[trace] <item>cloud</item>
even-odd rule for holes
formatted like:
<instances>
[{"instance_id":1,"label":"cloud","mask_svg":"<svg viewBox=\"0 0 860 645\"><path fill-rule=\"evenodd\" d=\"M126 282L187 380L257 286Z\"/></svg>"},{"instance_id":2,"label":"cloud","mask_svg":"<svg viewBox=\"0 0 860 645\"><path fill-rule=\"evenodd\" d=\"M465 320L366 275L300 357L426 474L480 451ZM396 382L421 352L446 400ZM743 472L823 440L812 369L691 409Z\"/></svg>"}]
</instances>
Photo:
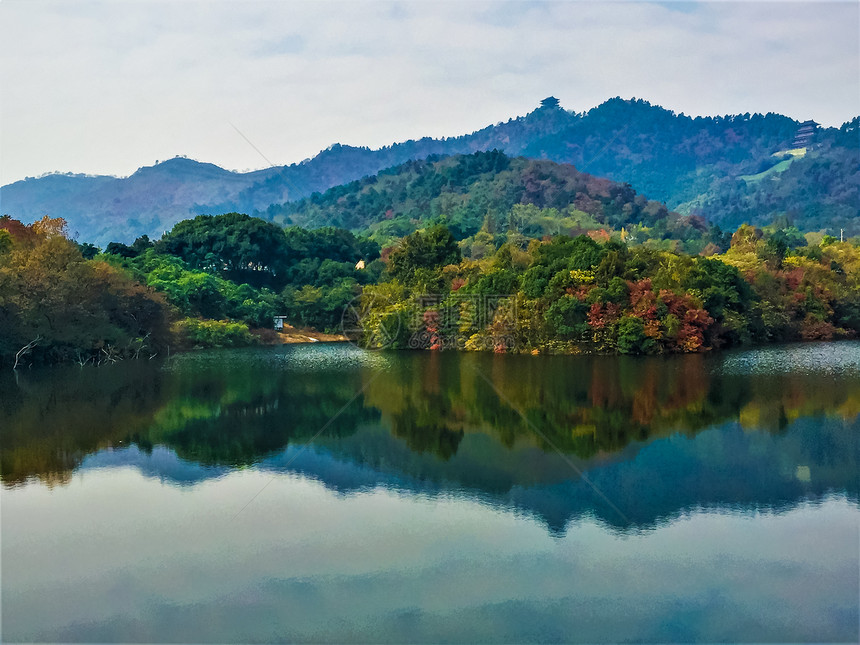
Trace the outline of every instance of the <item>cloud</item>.
<instances>
[{"instance_id":1,"label":"cloud","mask_svg":"<svg viewBox=\"0 0 860 645\"><path fill-rule=\"evenodd\" d=\"M637 96L690 115L776 111L834 126L858 114L858 5L854 3L736 3L432 2L208 2L36 3L8 0L0 3L0 81L4 90L0 99L1 183L52 170L128 174L139 166L181 154L238 169L265 167L266 163L230 126L232 122L276 164L298 161L335 142L376 147L412 137L457 135L530 111L545 95L556 95L567 109L585 110L612 96Z\"/></svg>"}]
</instances>

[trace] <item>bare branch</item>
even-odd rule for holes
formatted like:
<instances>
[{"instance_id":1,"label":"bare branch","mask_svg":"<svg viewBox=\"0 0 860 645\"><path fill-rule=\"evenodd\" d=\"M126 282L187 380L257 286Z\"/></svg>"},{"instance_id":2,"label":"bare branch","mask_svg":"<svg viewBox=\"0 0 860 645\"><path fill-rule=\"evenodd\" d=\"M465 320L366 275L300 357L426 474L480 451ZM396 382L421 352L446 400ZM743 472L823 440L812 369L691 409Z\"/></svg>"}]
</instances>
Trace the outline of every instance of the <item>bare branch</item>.
<instances>
[{"instance_id":1,"label":"bare branch","mask_svg":"<svg viewBox=\"0 0 860 645\"><path fill-rule=\"evenodd\" d=\"M19 364L20 360L36 346L42 339L42 335L37 335L37 337L18 350L15 356L15 361L13 366L13 370L16 370Z\"/></svg>"}]
</instances>

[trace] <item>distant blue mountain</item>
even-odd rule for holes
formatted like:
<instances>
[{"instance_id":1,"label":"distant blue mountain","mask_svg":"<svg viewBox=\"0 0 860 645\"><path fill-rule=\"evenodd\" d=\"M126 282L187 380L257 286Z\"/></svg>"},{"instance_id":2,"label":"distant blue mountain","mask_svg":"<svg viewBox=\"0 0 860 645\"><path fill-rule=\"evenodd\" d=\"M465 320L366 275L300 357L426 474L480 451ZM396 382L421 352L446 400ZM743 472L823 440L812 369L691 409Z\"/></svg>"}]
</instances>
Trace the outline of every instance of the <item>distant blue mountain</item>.
<instances>
[{"instance_id":1,"label":"distant blue mountain","mask_svg":"<svg viewBox=\"0 0 860 645\"><path fill-rule=\"evenodd\" d=\"M336 145L301 163L238 174L211 164L178 158L140 169L127 178L73 175L53 175L19 181L0 188L0 212L28 222L45 215L65 218L80 240L103 244L110 241L129 242L143 233L156 237L179 221L195 215L236 211L264 215L270 206L293 201L415 159L498 149L508 154L572 164L582 171L632 185L639 192L683 214L699 214L728 228L743 222L766 223L778 216L789 216L800 228L837 230L842 226L850 234L860 233L860 171L857 118L840 129L818 129L809 135L805 154L787 157L802 124L795 120L778 114L691 118L642 101L614 98L584 113L567 112L550 101L527 115L455 138L410 140L376 150Z\"/></svg>"}]
</instances>

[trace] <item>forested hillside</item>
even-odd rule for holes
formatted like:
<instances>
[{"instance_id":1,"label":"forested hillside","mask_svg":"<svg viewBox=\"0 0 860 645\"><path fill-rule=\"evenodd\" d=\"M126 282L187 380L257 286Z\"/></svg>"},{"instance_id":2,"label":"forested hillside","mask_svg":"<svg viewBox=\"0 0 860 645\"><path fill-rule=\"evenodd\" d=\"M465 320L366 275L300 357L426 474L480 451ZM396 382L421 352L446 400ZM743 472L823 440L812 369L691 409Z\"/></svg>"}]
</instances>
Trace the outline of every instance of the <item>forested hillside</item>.
<instances>
[{"instance_id":1,"label":"forested hillside","mask_svg":"<svg viewBox=\"0 0 860 645\"><path fill-rule=\"evenodd\" d=\"M494 250L510 236L539 237L561 233L575 235L587 233L607 237L610 232L624 230L624 236L658 242L671 239L673 248L688 247L698 253L709 243L722 241L720 231L710 231L701 218L683 216L668 211L664 205L639 195L629 186L579 172L573 166L523 158L512 159L497 150L450 157L413 161L300 201L268 209L264 216L280 223L304 226L332 225L369 233L383 246L430 223L444 223L450 230L469 256L480 256Z\"/></svg>"},{"instance_id":2,"label":"forested hillside","mask_svg":"<svg viewBox=\"0 0 860 645\"><path fill-rule=\"evenodd\" d=\"M434 155L452 155L499 149L508 155L570 163L589 174L627 183L650 199L665 202L670 209L686 214L697 214L728 229L747 221L761 226L786 215L802 230L821 230L838 235L841 227L850 235L860 233L858 185L860 181L857 119L839 128L819 129L804 149L792 149L799 122L778 114L691 118L639 100L612 99L582 114L566 111L550 98L530 114L455 138L411 140L375 150L334 144L309 161L247 173L234 173L215 166L179 158L141 169L127 178L54 175L16 182L0 188L0 212L31 222L45 215L64 218L80 239L101 244L117 240L129 242L141 234L157 236L177 222L195 214L237 212L265 213L270 205L293 201L410 161Z\"/></svg>"}]
</instances>

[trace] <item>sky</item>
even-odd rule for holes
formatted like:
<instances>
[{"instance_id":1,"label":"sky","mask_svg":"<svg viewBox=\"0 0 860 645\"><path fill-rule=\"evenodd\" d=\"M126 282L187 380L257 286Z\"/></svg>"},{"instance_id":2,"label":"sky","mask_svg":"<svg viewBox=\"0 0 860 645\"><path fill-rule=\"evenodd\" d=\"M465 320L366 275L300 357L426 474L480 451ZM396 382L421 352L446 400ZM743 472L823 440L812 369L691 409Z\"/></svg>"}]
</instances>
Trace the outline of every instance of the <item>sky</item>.
<instances>
[{"instance_id":1,"label":"sky","mask_svg":"<svg viewBox=\"0 0 860 645\"><path fill-rule=\"evenodd\" d=\"M240 171L302 161L334 143L377 147L412 138L454 136L531 112L547 95L557 96L566 110L584 111L614 96L641 98L691 116L772 111L837 126L860 113L860 5L856 2L512 2L357 2L119 1L95 3L81 1L1 0L0 9L0 184L53 171L127 176L140 167L181 155Z\"/></svg>"}]
</instances>

